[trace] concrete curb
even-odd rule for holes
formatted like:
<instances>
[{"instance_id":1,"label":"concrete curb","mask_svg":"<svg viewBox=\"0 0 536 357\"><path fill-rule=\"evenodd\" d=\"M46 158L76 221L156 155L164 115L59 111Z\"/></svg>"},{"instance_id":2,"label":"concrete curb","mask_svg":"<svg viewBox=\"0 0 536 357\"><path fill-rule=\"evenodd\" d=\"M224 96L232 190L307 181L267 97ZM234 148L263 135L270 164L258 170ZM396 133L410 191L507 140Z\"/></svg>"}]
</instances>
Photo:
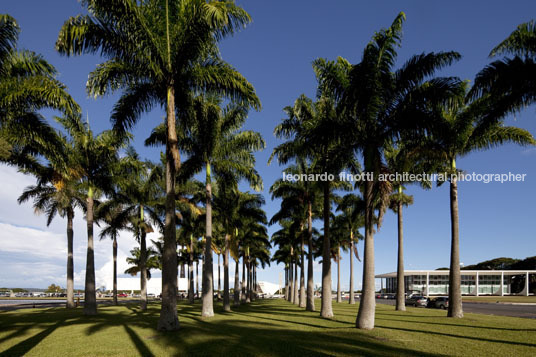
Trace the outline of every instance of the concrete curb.
<instances>
[{"instance_id":1,"label":"concrete curb","mask_svg":"<svg viewBox=\"0 0 536 357\"><path fill-rule=\"evenodd\" d=\"M530 306L536 306L536 303L525 303L505 302L499 302L487 301L489 302L481 301L463 301L463 303L468 303L483 304L498 305L496 304L503 305L511 305Z\"/></svg>"}]
</instances>

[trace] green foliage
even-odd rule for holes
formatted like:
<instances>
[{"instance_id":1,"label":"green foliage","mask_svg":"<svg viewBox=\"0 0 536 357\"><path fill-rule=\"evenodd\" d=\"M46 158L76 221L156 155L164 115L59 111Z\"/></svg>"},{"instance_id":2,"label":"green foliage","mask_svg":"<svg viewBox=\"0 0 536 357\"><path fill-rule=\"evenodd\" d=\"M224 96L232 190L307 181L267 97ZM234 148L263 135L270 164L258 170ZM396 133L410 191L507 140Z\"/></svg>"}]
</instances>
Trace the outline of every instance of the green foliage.
<instances>
[{"instance_id":1,"label":"green foliage","mask_svg":"<svg viewBox=\"0 0 536 357\"><path fill-rule=\"evenodd\" d=\"M131 266L125 270L124 274L129 274L135 277L140 271L140 259L141 255L140 248L136 247L130 251L131 257L126 257L126 262ZM151 247L147 249L146 255L146 259L147 279L149 280L151 277L150 269L159 269L159 263L158 261L157 252Z\"/></svg>"},{"instance_id":2,"label":"green foliage","mask_svg":"<svg viewBox=\"0 0 536 357\"><path fill-rule=\"evenodd\" d=\"M81 110L67 92L65 86L55 78L57 71L41 55L25 50L21 50L16 47L20 30L17 23L10 15L0 14L0 160L23 168L29 159L28 155L41 153L53 150L58 143L54 131L39 112L42 109L54 109L68 116L77 116Z\"/></svg>"},{"instance_id":3,"label":"green foliage","mask_svg":"<svg viewBox=\"0 0 536 357\"><path fill-rule=\"evenodd\" d=\"M47 293L58 293L63 291L64 289L59 286L60 285L50 284L46 290Z\"/></svg>"},{"instance_id":4,"label":"green foliage","mask_svg":"<svg viewBox=\"0 0 536 357\"><path fill-rule=\"evenodd\" d=\"M61 53L68 56L86 53L99 54L108 59L90 73L87 88L89 95L102 96L122 89L122 95L114 107L111 118L117 130L126 131L139 120L141 114L167 102L168 88L173 87L178 108L183 114L187 111L192 91L209 91L260 109L260 103L253 88L240 73L220 59L217 49L217 41L233 34L250 22L250 16L231 1L175 0L140 2L123 0L103 1L89 0L82 3L88 8L88 15L78 15L67 20L60 31L55 48Z\"/></svg>"},{"instance_id":5,"label":"green foliage","mask_svg":"<svg viewBox=\"0 0 536 357\"><path fill-rule=\"evenodd\" d=\"M502 257L489 260L475 264L462 267L461 270L536 270L536 256L534 257L528 257L524 259L518 259Z\"/></svg>"}]
</instances>

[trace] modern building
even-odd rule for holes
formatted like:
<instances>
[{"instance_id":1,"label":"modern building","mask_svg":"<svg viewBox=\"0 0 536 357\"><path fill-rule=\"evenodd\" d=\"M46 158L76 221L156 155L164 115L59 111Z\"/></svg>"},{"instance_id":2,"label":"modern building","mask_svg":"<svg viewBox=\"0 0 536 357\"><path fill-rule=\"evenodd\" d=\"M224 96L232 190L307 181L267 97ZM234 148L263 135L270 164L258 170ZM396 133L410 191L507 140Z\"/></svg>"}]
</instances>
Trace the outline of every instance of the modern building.
<instances>
[{"instance_id":1,"label":"modern building","mask_svg":"<svg viewBox=\"0 0 536 357\"><path fill-rule=\"evenodd\" d=\"M509 270L461 270L461 290L463 295L496 295L500 296L507 295L524 295L528 296L530 291L529 286L530 276L536 274L536 270L525 271ZM404 275L405 287L406 293L418 293L425 296L434 295L447 295L449 286L449 270L405 270ZM387 293L396 293L397 285L397 272L377 275L374 277L380 280L381 291Z\"/></svg>"},{"instance_id":2,"label":"modern building","mask_svg":"<svg viewBox=\"0 0 536 357\"><path fill-rule=\"evenodd\" d=\"M264 281L259 281L258 283L259 293L264 294L266 294L270 296L275 294L279 291L281 287L279 285Z\"/></svg>"},{"instance_id":3,"label":"modern building","mask_svg":"<svg viewBox=\"0 0 536 357\"><path fill-rule=\"evenodd\" d=\"M117 289L120 291L139 291L141 284L139 274L137 277L127 278L117 278ZM160 295L162 290L162 279L154 277L147 281L147 293L150 294ZM188 287L188 279L184 278L178 278L178 288L179 292L183 292L187 291ZM113 286L113 281L109 281L102 287L104 291L105 290L111 290Z\"/></svg>"}]
</instances>

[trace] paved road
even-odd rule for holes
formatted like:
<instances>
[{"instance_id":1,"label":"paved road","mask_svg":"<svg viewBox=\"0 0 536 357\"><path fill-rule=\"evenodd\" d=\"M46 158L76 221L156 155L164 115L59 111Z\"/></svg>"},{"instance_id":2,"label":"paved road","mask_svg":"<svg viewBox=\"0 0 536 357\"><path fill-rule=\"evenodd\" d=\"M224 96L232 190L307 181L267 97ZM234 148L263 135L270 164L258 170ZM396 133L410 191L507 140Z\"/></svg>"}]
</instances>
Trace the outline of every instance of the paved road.
<instances>
[{"instance_id":1,"label":"paved road","mask_svg":"<svg viewBox=\"0 0 536 357\"><path fill-rule=\"evenodd\" d=\"M536 318L536 305L516 305L492 303L481 303L463 302L463 311L469 313L476 313L494 315L518 317L529 318ZM376 299L377 303L392 305L395 305L395 300L385 299Z\"/></svg>"},{"instance_id":2,"label":"paved road","mask_svg":"<svg viewBox=\"0 0 536 357\"><path fill-rule=\"evenodd\" d=\"M12 304L13 300L4 300L4 304L0 299L0 311L7 311L20 309L35 308L65 307L66 301L58 302L56 301L50 302L46 300L36 300L29 303L21 299L19 304ZM111 300L97 300L98 305L112 305L113 301ZM119 304L134 303L140 303L140 300L118 300ZM83 305L83 299L79 304ZM8 301L11 303L6 303Z\"/></svg>"}]
</instances>

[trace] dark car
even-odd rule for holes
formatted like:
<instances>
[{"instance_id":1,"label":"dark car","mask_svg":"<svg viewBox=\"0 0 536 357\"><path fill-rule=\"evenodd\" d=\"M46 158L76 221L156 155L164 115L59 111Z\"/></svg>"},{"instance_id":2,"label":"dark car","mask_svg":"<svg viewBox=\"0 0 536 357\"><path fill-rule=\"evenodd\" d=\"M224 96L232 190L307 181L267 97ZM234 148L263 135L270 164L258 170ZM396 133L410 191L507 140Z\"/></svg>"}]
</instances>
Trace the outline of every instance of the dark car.
<instances>
[{"instance_id":1,"label":"dark car","mask_svg":"<svg viewBox=\"0 0 536 357\"><path fill-rule=\"evenodd\" d=\"M414 295L405 300L405 304L408 305L416 307L427 307L428 303L428 298L424 297L425 296Z\"/></svg>"},{"instance_id":2,"label":"dark car","mask_svg":"<svg viewBox=\"0 0 536 357\"><path fill-rule=\"evenodd\" d=\"M436 308L447 309L449 305L449 301L448 297L439 297L435 299L434 303L434 307Z\"/></svg>"}]
</instances>

